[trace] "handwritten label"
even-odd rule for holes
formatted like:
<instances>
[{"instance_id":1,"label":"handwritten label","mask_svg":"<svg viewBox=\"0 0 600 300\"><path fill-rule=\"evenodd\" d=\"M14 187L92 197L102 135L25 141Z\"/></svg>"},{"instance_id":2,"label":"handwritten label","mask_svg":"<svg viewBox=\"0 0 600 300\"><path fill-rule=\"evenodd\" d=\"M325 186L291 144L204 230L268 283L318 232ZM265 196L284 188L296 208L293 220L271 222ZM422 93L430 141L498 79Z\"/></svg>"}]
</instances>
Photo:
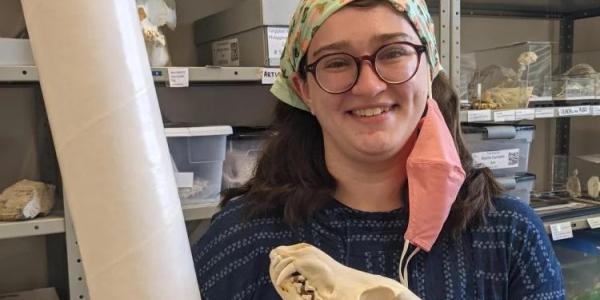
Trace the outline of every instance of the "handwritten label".
<instances>
[{"instance_id":1,"label":"handwritten label","mask_svg":"<svg viewBox=\"0 0 600 300\"><path fill-rule=\"evenodd\" d=\"M515 168L519 166L520 151L517 147L516 149L511 149L495 151L477 152L472 154L473 159L475 168L487 167L491 169L496 169Z\"/></svg>"},{"instance_id":2,"label":"handwritten label","mask_svg":"<svg viewBox=\"0 0 600 300\"><path fill-rule=\"evenodd\" d=\"M168 70L169 86L173 88L184 87L188 87L189 85L189 72L188 68L168 68Z\"/></svg>"},{"instance_id":3,"label":"handwritten label","mask_svg":"<svg viewBox=\"0 0 600 300\"><path fill-rule=\"evenodd\" d=\"M491 121L492 119L492 115L491 110L470 110L468 111L467 112L467 118L468 122L480 122Z\"/></svg>"},{"instance_id":4,"label":"handwritten label","mask_svg":"<svg viewBox=\"0 0 600 300\"><path fill-rule=\"evenodd\" d=\"M515 111L513 110L504 110L500 111L494 111L493 113L495 123L496 122L515 121Z\"/></svg>"},{"instance_id":5,"label":"handwritten label","mask_svg":"<svg viewBox=\"0 0 600 300\"><path fill-rule=\"evenodd\" d=\"M176 184L178 188L192 188L193 186L193 179L194 173L192 172L175 172L175 176Z\"/></svg>"},{"instance_id":6,"label":"handwritten label","mask_svg":"<svg viewBox=\"0 0 600 300\"><path fill-rule=\"evenodd\" d=\"M562 107L558 108L558 115L562 117L575 116L579 116L590 115L591 111L589 106L575 106L571 107Z\"/></svg>"},{"instance_id":7,"label":"handwritten label","mask_svg":"<svg viewBox=\"0 0 600 300\"><path fill-rule=\"evenodd\" d=\"M600 228L600 217L596 217L594 218L588 218L587 221L591 229L595 229Z\"/></svg>"},{"instance_id":8,"label":"handwritten label","mask_svg":"<svg viewBox=\"0 0 600 300\"><path fill-rule=\"evenodd\" d=\"M262 81L261 79L262 84L273 84L279 73L281 72L280 69L276 68L263 68L262 71Z\"/></svg>"},{"instance_id":9,"label":"handwritten label","mask_svg":"<svg viewBox=\"0 0 600 300\"><path fill-rule=\"evenodd\" d=\"M559 223L553 224L550 226L552 239L555 241L571 238L573 237L572 227L570 222L562 222L564 223Z\"/></svg>"},{"instance_id":10,"label":"handwritten label","mask_svg":"<svg viewBox=\"0 0 600 300\"><path fill-rule=\"evenodd\" d=\"M516 121L521 120L534 120L535 118L535 109L517 109L519 110L515 110L515 119Z\"/></svg>"},{"instance_id":11,"label":"handwritten label","mask_svg":"<svg viewBox=\"0 0 600 300\"><path fill-rule=\"evenodd\" d=\"M270 65L279 65L279 61L284 49L288 34L289 29L286 27L268 27L267 30L268 52L269 58L268 56L270 62L277 62Z\"/></svg>"},{"instance_id":12,"label":"handwritten label","mask_svg":"<svg viewBox=\"0 0 600 300\"><path fill-rule=\"evenodd\" d=\"M535 111L535 118L554 118L555 116L555 109L553 108L536 108Z\"/></svg>"},{"instance_id":13,"label":"handwritten label","mask_svg":"<svg viewBox=\"0 0 600 300\"><path fill-rule=\"evenodd\" d=\"M240 63L239 58L239 44L238 39L229 39L227 40L217 41L212 43L212 55L213 64L217 66L239 66Z\"/></svg>"}]
</instances>

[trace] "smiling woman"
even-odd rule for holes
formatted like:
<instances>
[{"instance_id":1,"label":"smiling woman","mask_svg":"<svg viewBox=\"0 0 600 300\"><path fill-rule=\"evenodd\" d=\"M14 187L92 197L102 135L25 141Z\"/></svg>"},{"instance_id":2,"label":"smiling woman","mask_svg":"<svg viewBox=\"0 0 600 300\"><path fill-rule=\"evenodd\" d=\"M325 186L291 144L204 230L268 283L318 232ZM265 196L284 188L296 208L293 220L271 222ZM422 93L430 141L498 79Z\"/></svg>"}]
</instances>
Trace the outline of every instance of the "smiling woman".
<instances>
[{"instance_id":1,"label":"smiling woman","mask_svg":"<svg viewBox=\"0 0 600 300\"><path fill-rule=\"evenodd\" d=\"M439 299L516 299L529 298L562 299L564 295L559 268L540 221L529 208L503 194L488 169L475 169L461 136L458 118L458 100L440 66L432 21L422 0L305 0L300 2L290 26L290 33L282 60L282 73L271 90L282 101L277 105L273 127L275 134L265 148L253 178L243 186L223 193L222 211L216 215L208 232L193 249L198 277L204 299L280 299L269 278L269 253L278 246L305 243L312 244L338 262L355 269L396 279L422 298Z\"/></svg>"}]
</instances>

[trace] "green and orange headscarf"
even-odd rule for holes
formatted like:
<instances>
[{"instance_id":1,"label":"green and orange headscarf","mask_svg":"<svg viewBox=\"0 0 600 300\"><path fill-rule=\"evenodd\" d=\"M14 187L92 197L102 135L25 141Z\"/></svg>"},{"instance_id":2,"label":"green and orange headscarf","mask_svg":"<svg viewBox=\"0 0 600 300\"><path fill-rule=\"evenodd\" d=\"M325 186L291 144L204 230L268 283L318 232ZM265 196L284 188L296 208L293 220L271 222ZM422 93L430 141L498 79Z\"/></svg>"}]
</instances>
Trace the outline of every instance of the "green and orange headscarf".
<instances>
[{"instance_id":1,"label":"green and orange headscarf","mask_svg":"<svg viewBox=\"0 0 600 300\"><path fill-rule=\"evenodd\" d=\"M300 62L307 52L311 41L320 26L333 14L355 0L301 0L290 23L288 38L281 59L281 72L271 89L272 93L283 102L300 109L309 110L294 91L292 79L293 74L298 71ZM442 68L439 60L433 22L424 0L386 0L400 12L405 12L409 20L416 30L422 42L426 46L432 80Z\"/></svg>"}]
</instances>

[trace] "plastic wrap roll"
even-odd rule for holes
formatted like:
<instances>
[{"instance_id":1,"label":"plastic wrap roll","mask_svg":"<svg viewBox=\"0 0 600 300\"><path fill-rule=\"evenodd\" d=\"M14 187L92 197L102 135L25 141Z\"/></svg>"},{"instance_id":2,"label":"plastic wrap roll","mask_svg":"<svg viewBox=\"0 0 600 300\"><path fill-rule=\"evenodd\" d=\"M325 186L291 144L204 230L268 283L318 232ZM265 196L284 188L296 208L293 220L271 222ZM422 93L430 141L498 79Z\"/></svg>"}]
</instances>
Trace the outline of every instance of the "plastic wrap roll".
<instances>
[{"instance_id":1,"label":"plastic wrap roll","mask_svg":"<svg viewBox=\"0 0 600 300\"><path fill-rule=\"evenodd\" d=\"M178 198L151 73L137 18L134 1L111 0L93 1L69 0L56 1L38 0L22 0L23 7L61 170L66 195L80 249L91 300L111 299L200 299L180 204Z\"/></svg>"}]
</instances>

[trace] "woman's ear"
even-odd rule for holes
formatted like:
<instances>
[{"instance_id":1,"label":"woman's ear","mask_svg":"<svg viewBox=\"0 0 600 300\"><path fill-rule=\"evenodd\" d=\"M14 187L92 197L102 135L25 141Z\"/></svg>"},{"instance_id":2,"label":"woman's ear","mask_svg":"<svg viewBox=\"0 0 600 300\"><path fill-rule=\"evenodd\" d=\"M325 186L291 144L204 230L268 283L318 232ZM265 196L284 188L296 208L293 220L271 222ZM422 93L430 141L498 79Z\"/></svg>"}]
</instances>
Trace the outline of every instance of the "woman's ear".
<instances>
[{"instance_id":1,"label":"woman's ear","mask_svg":"<svg viewBox=\"0 0 600 300\"><path fill-rule=\"evenodd\" d=\"M295 73L292 78L294 91L296 92L296 93L302 100L312 114L315 115L312 111L311 104L312 106L312 100L309 93L307 80L302 78L301 77L298 73Z\"/></svg>"}]
</instances>

